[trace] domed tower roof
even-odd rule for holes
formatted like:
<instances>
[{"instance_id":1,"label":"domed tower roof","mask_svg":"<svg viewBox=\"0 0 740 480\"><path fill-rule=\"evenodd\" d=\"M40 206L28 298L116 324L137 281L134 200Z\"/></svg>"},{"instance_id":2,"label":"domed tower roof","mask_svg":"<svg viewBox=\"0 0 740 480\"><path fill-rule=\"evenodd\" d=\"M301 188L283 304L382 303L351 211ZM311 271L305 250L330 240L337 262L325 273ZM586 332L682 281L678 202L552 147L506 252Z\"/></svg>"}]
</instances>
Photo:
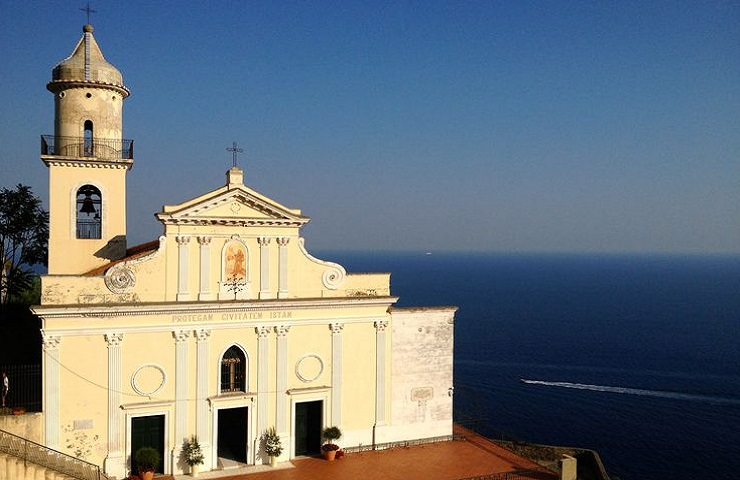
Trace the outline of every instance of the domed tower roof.
<instances>
[{"instance_id":1,"label":"domed tower roof","mask_svg":"<svg viewBox=\"0 0 740 480\"><path fill-rule=\"evenodd\" d=\"M118 92L125 98L131 93L123 83L122 73L115 67L106 61L93 35L93 26L88 24L83 26L83 35L70 56L61 62L52 71L52 81L47 84L47 89L54 93L67 88L78 86L89 86L109 88Z\"/></svg>"}]
</instances>

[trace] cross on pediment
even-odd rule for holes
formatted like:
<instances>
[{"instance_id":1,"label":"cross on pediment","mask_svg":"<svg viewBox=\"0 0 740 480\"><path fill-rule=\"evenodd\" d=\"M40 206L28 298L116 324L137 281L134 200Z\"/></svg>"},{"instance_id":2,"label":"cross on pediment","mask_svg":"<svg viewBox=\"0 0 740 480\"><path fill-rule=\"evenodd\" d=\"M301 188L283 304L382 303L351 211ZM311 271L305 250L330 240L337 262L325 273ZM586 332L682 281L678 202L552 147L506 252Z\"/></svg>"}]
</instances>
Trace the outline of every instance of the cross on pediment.
<instances>
[{"instance_id":1,"label":"cross on pediment","mask_svg":"<svg viewBox=\"0 0 740 480\"><path fill-rule=\"evenodd\" d=\"M232 157L233 167L237 167L237 155L244 152L243 148L238 148L237 143L238 142L233 142L233 143L232 147L230 147L226 148L227 151L232 152Z\"/></svg>"}]
</instances>

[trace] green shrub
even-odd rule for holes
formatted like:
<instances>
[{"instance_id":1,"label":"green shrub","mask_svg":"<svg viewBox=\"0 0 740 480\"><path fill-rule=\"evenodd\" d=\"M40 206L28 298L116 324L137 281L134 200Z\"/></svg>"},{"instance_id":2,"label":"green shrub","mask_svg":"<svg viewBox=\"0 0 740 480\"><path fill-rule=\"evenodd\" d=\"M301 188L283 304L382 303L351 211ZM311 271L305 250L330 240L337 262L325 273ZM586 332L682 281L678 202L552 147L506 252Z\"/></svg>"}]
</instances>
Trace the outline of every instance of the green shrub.
<instances>
[{"instance_id":1,"label":"green shrub","mask_svg":"<svg viewBox=\"0 0 740 480\"><path fill-rule=\"evenodd\" d=\"M161 456L157 449L149 447L143 447L136 451L134 458L137 467L140 472L149 471L156 471L160 464L161 460Z\"/></svg>"}]
</instances>

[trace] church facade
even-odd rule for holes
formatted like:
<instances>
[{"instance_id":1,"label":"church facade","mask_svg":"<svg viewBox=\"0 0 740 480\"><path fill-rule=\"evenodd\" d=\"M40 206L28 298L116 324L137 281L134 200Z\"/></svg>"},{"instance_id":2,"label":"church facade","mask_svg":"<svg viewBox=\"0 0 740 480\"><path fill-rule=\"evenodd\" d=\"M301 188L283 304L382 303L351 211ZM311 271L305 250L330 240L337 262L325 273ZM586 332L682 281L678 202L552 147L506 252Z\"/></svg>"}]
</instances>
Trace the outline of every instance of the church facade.
<instances>
[{"instance_id":1,"label":"church facade","mask_svg":"<svg viewBox=\"0 0 740 480\"><path fill-rule=\"evenodd\" d=\"M319 453L323 427L337 426L343 431L342 447L371 446L392 442L452 436L453 336L454 307L395 308L388 273L352 274L336 263L315 258L307 251L300 229L310 218L247 187L242 169L231 167L222 186L185 202L164 207L157 215L164 233L153 242L129 248L126 244L126 175L134 164L133 141L123 139L122 105L129 92L119 71L105 59L88 24L71 55L55 67L47 89L54 94L55 134L42 137L42 160L49 169L50 234L48 274L43 276L41 305L32 308L42 322L44 438L47 446L103 466L108 475L121 478L131 473L133 453L147 445L161 453L161 472L175 474L189 471L182 456L183 441L196 435L205 455L203 470L266 463L261 437L272 426L282 439L281 461Z\"/></svg>"}]
</instances>

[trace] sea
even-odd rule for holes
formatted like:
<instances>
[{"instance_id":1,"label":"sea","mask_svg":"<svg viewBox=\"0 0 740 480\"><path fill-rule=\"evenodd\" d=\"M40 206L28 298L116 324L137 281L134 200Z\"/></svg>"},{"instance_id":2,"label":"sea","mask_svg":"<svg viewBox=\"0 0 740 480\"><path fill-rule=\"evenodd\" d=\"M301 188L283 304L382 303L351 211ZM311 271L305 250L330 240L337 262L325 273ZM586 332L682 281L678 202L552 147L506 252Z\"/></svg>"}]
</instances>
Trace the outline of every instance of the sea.
<instances>
[{"instance_id":1,"label":"sea","mask_svg":"<svg viewBox=\"0 0 740 480\"><path fill-rule=\"evenodd\" d=\"M350 272L391 272L391 293L399 298L396 307L447 305L459 306L455 319L454 385L455 419L492 438L586 448L598 451L609 474L623 480L740 479L740 256L501 254L350 252L322 252L321 257L340 263Z\"/></svg>"}]
</instances>

